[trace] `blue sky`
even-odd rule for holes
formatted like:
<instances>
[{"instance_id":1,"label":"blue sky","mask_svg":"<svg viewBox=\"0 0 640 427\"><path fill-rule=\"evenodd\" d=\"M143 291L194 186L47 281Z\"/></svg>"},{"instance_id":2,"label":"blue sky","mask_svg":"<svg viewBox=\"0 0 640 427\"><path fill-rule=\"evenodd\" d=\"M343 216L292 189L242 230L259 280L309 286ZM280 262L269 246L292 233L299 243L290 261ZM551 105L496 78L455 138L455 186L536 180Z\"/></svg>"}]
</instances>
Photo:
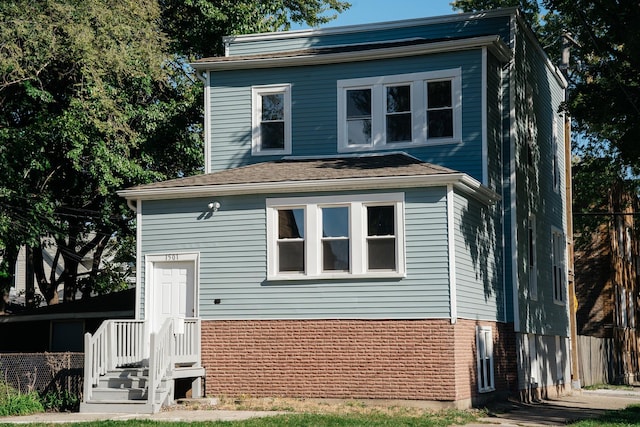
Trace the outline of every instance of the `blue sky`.
<instances>
[{"instance_id":1,"label":"blue sky","mask_svg":"<svg viewBox=\"0 0 640 427\"><path fill-rule=\"evenodd\" d=\"M370 23L443 15L455 13L450 5L451 0L348 0L353 5L346 12L339 14L337 19L322 27L328 27Z\"/></svg>"}]
</instances>

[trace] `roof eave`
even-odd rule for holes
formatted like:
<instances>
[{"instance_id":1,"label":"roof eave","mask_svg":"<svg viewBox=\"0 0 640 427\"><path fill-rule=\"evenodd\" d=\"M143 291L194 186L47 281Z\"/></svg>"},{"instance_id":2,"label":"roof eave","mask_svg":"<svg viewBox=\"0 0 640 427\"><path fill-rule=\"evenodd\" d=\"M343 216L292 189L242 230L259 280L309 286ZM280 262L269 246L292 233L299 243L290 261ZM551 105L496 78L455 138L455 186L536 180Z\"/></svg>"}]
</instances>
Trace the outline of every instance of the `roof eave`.
<instances>
[{"instance_id":1,"label":"roof eave","mask_svg":"<svg viewBox=\"0 0 640 427\"><path fill-rule=\"evenodd\" d=\"M514 15L518 9L517 5L516 7L508 7L482 11L447 14L443 15L400 20L342 26L274 32L258 33L238 35L228 35L223 37L223 43L227 44L247 42L279 40L296 38L326 36L330 35L356 33L386 30L416 26L431 25L446 23L461 22L473 20L509 16Z\"/></svg>"},{"instance_id":2,"label":"roof eave","mask_svg":"<svg viewBox=\"0 0 640 427\"><path fill-rule=\"evenodd\" d=\"M424 44L391 47L335 53L321 54L314 54L273 58L257 58L253 59L245 57L237 60L212 61L208 62L196 62L191 64L196 70L203 71L215 71L263 68L270 68L290 66L304 66L308 65L338 63L394 58L427 54L467 50L486 47L502 62L508 62L512 56L510 49L498 35L489 35L462 39L441 41Z\"/></svg>"},{"instance_id":3,"label":"roof eave","mask_svg":"<svg viewBox=\"0 0 640 427\"><path fill-rule=\"evenodd\" d=\"M130 189L118 191L118 195L129 200L155 200L191 198L234 195L244 195L333 191L416 188L451 185L488 205L494 203L501 198L496 192L484 186L478 181L463 173L452 173L450 174L399 176L315 180L228 184L220 184L159 188Z\"/></svg>"}]
</instances>

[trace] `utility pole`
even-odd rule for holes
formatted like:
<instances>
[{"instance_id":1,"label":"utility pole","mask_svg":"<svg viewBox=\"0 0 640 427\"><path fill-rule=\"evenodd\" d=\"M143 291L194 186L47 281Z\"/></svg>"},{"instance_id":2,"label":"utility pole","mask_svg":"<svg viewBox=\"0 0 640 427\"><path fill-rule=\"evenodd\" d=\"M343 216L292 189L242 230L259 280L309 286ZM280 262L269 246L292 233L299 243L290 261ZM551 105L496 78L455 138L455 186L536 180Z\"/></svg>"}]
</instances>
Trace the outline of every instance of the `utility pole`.
<instances>
[{"instance_id":1,"label":"utility pole","mask_svg":"<svg viewBox=\"0 0 640 427\"><path fill-rule=\"evenodd\" d=\"M578 352L576 315L578 302L576 296L574 266L573 214L572 203L571 138L571 118L565 110L564 119L564 137L565 159L565 189L567 220L567 230L566 230L568 286L569 296L569 304L571 355L571 383L572 389L581 389ZM561 68L565 76L568 82L568 72L570 64L570 44L578 44L568 33L564 33L562 39L562 61ZM565 102L568 98L568 87L565 91Z\"/></svg>"}]
</instances>

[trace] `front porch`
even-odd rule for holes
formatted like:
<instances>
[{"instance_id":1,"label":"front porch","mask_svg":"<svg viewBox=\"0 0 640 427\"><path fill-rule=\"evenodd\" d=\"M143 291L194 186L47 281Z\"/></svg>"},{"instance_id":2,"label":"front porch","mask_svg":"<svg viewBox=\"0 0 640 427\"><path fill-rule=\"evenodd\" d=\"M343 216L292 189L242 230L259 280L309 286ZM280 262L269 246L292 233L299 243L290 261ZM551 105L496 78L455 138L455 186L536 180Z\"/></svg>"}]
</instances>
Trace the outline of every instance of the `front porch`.
<instances>
[{"instance_id":1,"label":"front porch","mask_svg":"<svg viewBox=\"0 0 640 427\"><path fill-rule=\"evenodd\" d=\"M172 403L174 399L175 379L192 378L192 397L202 397L202 383L205 373L201 363L201 323L199 318L167 318L157 332L149 332L149 323L142 320L106 320L93 335L86 333L85 338L85 356L83 397L79 412L106 412L155 413L160 411L161 407Z\"/></svg>"}]
</instances>

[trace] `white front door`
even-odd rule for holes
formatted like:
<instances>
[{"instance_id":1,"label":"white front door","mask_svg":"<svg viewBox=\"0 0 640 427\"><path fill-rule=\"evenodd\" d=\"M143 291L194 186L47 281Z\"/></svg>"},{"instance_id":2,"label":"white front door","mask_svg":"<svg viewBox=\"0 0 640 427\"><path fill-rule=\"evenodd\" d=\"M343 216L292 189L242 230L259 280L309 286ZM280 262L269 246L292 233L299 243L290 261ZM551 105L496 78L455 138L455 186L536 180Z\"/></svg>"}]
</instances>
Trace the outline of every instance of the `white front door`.
<instances>
[{"instance_id":1,"label":"white front door","mask_svg":"<svg viewBox=\"0 0 640 427\"><path fill-rule=\"evenodd\" d=\"M194 262L186 261L173 261L169 262L155 262L153 274L154 279L153 288L153 306L150 313L151 325L151 332L156 332L160 329L167 318L188 318L196 316L195 309L195 282L194 278L195 266Z\"/></svg>"}]
</instances>

